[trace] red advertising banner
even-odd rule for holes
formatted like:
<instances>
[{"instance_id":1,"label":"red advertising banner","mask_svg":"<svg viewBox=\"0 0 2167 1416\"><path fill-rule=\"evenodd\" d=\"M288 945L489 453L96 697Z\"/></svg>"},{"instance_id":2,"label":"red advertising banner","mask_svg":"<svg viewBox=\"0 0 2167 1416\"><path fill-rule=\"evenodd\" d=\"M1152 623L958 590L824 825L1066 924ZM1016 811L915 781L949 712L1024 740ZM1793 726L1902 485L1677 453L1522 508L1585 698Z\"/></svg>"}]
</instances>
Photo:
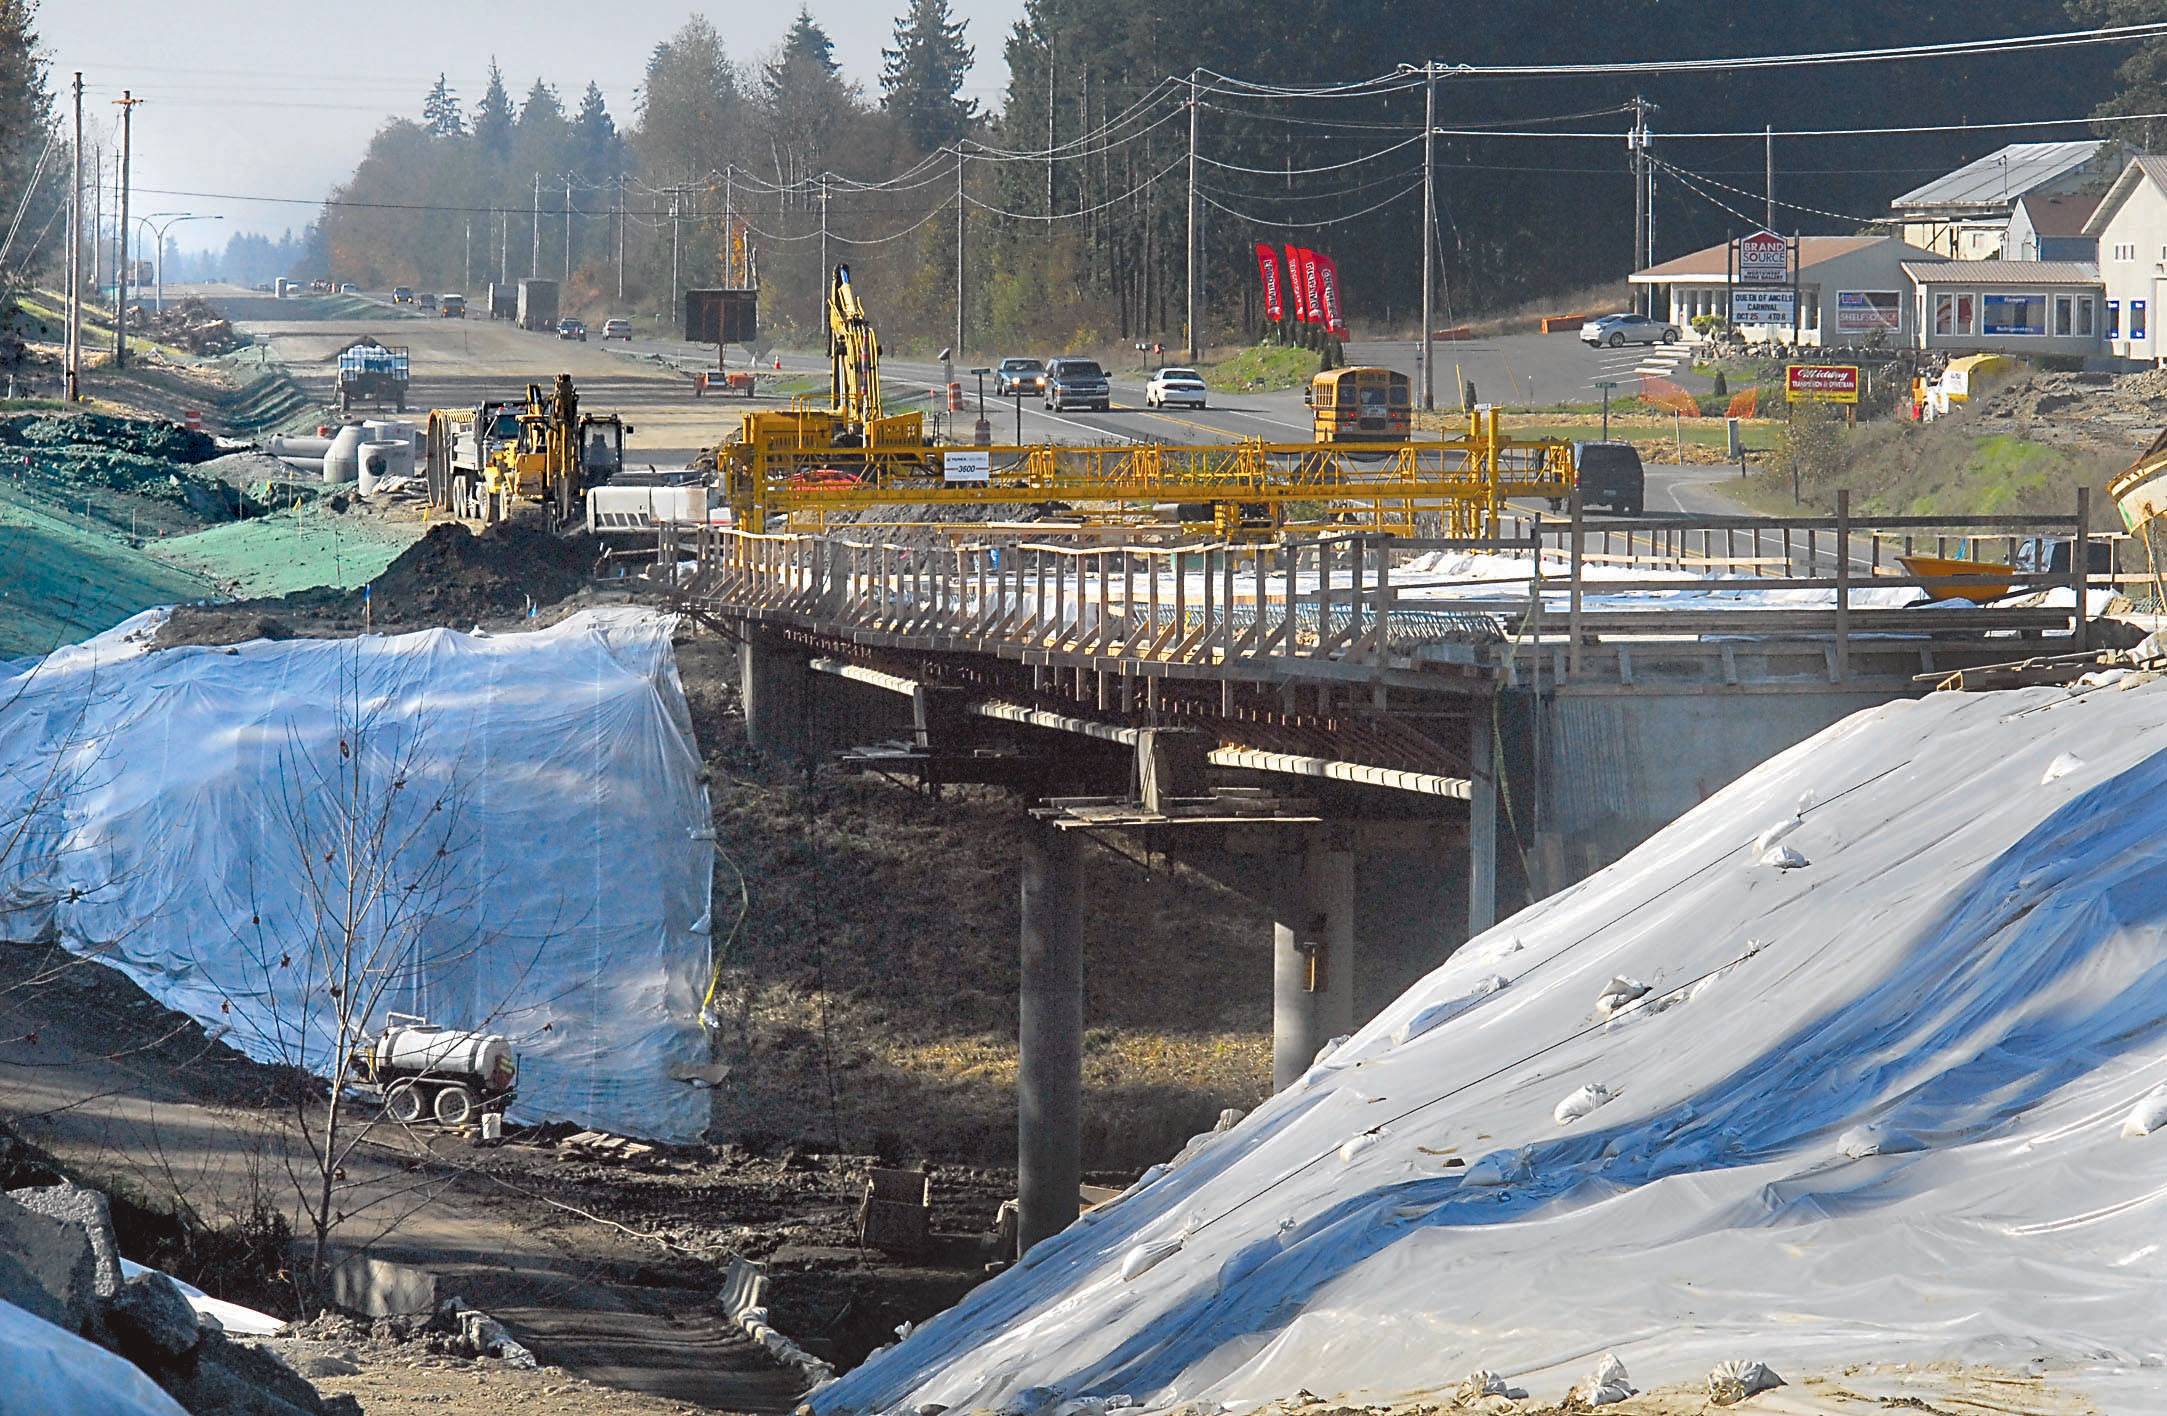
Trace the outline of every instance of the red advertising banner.
<instances>
[{"instance_id":1,"label":"red advertising banner","mask_svg":"<svg viewBox=\"0 0 2167 1416\"><path fill-rule=\"evenodd\" d=\"M1324 317L1323 321L1334 336L1344 338L1348 330L1345 324L1335 262L1328 257L1319 255L1316 260Z\"/></svg>"},{"instance_id":2,"label":"red advertising banner","mask_svg":"<svg viewBox=\"0 0 2167 1416\"><path fill-rule=\"evenodd\" d=\"M1325 316L1316 254L1308 248L1300 248L1301 270L1299 281L1302 290L1305 310L1304 317L1310 323L1324 323Z\"/></svg>"},{"instance_id":3,"label":"red advertising banner","mask_svg":"<svg viewBox=\"0 0 2167 1416\"><path fill-rule=\"evenodd\" d=\"M1855 404L1859 401L1859 367L1850 365L1788 365L1787 370L1787 401L1825 402Z\"/></svg>"},{"instance_id":4,"label":"red advertising banner","mask_svg":"<svg viewBox=\"0 0 2167 1416\"><path fill-rule=\"evenodd\" d=\"M1310 317L1305 299L1299 248L1288 244L1285 248L1287 278L1291 296L1291 317L1300 322L1307 322Z\"/></svg>"},{"instance_id":5,"label":"red advertising banner","mask_svg":"<svg viewBox=\"0 0 2167 1416\"><path fill-rule=\"evenodd\" d=\"M1255 248L1262 284L1265 316L1270 320L1279 321L1285 319L1285 311L1277 259L1272 247L1263 243L1256 243Z\"/></svg>"}]
</instances>

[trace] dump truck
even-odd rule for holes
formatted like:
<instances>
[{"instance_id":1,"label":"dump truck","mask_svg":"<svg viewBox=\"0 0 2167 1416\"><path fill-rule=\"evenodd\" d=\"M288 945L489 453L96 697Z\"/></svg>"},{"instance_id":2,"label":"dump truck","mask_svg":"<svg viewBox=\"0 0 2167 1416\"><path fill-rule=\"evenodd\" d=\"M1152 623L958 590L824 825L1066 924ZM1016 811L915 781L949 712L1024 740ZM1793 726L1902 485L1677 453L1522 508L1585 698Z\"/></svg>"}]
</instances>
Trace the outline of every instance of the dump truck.
<instances>
[{"instance_id":1,"label":"dump truck","mask_svg":"<svg viewBox=\"0 0 2167 1416\"><path fill-rule=\"evenodd\" d=\"M437 410L430 415L427 443L429 503L436 509L488 525L507 519L518 501L539 502L548 508L553 523L561 527L584 515L587 489L609 482L623 466L625 437L635 430L615 414L582 413L571 375L561 373L548 388L531 383L524 401L491 401L471 410Z\"/></svg>"},{"instance_id":2,"label":"dump truck","mask_svg":"<svg viewBox=\"0 0 2167 1416\"><path fill-rule=\"evenodd\" d=\"M517 321L521 329L554 332L559 318L559 288L557 280L526 279L518 282Z\"/></svg>"},{"instance_id":3,"label":"dump truck","mask_svg":"<svg viewBox=\"0 0 2167 1416\"><path fill-rule=\"evenodd\" d=\"M398 412L405 412L409 378L409 351L405 346L390 347L369 339L362 339L346 347L338 355L339 406L342 412L350 412L357 404L366 403L379 407L389 404Z\"/></svg>"},{"instance_id":4,"label":"dump truck","mask_svg":"<svg viewBox=\"0 0 2167 1416\"><path fill-rule=\"evenodd\" d=\"M439 1027L419 1015L391 1012L382 1031L349 1054L346 1067L346 1083L365 1096L380 1102L387 1119L407 1126L431 1117L444 1126L464 1126L488 1110L500 1112L515 1095L517 1056L512 1044L502 1035Z\"/></svg>"}]
</instances>

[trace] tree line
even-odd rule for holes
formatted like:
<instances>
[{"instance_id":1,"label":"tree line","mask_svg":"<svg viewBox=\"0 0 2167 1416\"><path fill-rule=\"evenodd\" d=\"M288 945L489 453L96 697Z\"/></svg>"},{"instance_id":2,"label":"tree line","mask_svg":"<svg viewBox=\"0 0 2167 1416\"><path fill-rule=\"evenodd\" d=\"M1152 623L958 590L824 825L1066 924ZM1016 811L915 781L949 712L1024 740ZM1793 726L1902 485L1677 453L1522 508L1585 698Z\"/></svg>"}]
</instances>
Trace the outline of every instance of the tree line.
<instances>
[{"instance_id":1,"label":"tree line","mask_svg":"<svg viewBox=\"0 0 2167 1416\"><path fill-rule=\"evenodd\" d=\"M1763 128L1875 130L1774 141L1778 225L1791 232L1851 232L1886 216L1890 197L2008 142L2076 133L1967 125L2167 111L2167 45L2102 45L1938 60L1695 73L1483 77L1468 67L1823 51L2009 35L2167 17L2167 0L2038 0L1954 9L1933 0L1807 0L1758 12L1715 0L1411 0L1195 1L1176 10L1139 0L1030 0L1001 41L1009 84L990 112L962 95L976 47L943 0L908 0L871 93L841 75L825 28L802 9L780 45L764 57L732 54L713 25L696 15L649 54L636 110L621 121L591 82L575 99L538 77L518 96L493 64L485 91L471 101L440 78L413 116L384 124L300 247L298 275L476 291L489 280L570 275L567 304L594 313L675 312L677 290L759 280L764 324L781 340L818 335L827 268L848 259L889 343L933 348L955 339L960 258L967 346L978 351L1183 338L1189 272L1190 126L1197 132L1196 194L1206 342L1248 341L1263 329L1252 243L1309 245L1336 258L1349 317L1363 328L1413 329L1421 290L1423 82L1400 69L1437 59L1436 233L1441 324L1617 279L1631 258L1634 194L1624 136L1633 102L1645 102L1654 139L1653 232L1659 259L1739 234L1762 219ZM0 0L0 106L0 198L23 180L38 125L8 119L51 109L33 62L27 85L7 61L11 16L26 34L32 0ZM2151 123L2102 124L2100 129L2149 147ZM1279 90L1340 84L1327 96Z\"/></svg>"}]
</instances>

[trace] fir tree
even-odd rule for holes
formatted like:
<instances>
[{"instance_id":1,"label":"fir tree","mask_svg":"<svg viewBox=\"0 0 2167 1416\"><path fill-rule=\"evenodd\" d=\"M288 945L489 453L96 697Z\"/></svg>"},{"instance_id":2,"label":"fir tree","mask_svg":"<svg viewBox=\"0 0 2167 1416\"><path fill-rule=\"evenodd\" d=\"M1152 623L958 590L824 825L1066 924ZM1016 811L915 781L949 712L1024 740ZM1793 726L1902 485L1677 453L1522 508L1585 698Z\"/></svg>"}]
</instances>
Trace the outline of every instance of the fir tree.
<instances>
[{"instance_id":1,"label":"fir tree","mask_svg":"<svg viewBox=\"0 0 2167 1416\"><path fill-rule=\"evenodd\" d=\"M492 57L485 92L475 111L472 133L483 151L493 158L501 159L509 153L513 126L512 106L499 67Z\"/></svg>"},{"instance_id":2,"label":"fir tree","mask_svg":"<svg viewBox=\"0 0 2167 1416\"><path fill-rule=\"evenodd\" d=\"M973 49L964 41L964 22L953 19L947 0L912 0L909 11L896 22L894 49L883 49L883 108L922 152L948 146L969 133L980 117L976 101L961 97L960 90L973 62Z\"/></svg>"},{"instance_id":3,"label":"fir tree","mask_svg":"<svg viewBox=\"0 0 2167 1416\"><path fill-rule=\"evenodd\" d=\"M423 108L423 124L433 137L448 138L464 135L465 127L455 91L449 88L446 75L442 71L425 98Z\"/></svg>"}]
</instances>

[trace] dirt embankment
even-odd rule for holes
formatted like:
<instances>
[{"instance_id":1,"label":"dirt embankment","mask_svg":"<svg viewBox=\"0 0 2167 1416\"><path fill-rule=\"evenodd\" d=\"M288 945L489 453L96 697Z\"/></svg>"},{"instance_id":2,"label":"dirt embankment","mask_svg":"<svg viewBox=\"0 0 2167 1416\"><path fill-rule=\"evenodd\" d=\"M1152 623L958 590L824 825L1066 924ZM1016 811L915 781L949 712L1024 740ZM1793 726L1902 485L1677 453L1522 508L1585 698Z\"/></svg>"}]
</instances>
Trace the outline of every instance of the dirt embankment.
<instances>
[{"instance_id":1,"label":"dirt embankment","mask_svg":"<svg viewBox=\"0 0 2167 1416\"><path fill-rule=\"evenodd\" d=\"M591 538L558 536L524 520L498 524L477 534L457 522L439 522L364 588L349 590L306 590L283 596L176 608L154 642L159 647L232 644L258 638L277 639L441 627L499 626L541 616L586 589L598 551Z\"/></svg>"}]
</instances>

